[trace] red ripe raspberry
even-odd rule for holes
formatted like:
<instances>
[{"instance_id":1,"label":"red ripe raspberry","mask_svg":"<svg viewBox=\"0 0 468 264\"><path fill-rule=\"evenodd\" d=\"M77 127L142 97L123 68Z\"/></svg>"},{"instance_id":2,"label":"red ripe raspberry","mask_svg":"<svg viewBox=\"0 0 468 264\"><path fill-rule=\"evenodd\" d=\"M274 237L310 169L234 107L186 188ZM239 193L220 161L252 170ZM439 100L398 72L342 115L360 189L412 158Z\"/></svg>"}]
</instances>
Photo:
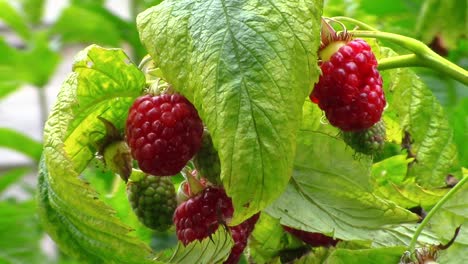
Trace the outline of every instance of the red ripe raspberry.
<instances>
[{"instance_id":1,"label":"red ripe raspberry","mask_svg":"<svg viewBox=\"0 0 468 264\"><path fill-rule=\"evenodd\" d=\"M231 218L233 214L233 208L231 199L225 193L224 189L212 187L208 187L202 191L202 192L179 205L176 210L173 218L176 229L177 236L179 241L186 245L195 240L199 240L200 241L214 233L216 231L220 224Z\"/></svg>"},{"instance_id":2,"label":"red ripe raspberry","mask_svg":"<svg viewBox=\"0 0 468 264\"><path fill-rule=\"evenodd\" d=\"M248 239L254 228L256 223L258 220L260 213L257 213L245 221L238 225L230 228L231 234L235 244L234 245L228 258L223 264L234 264L238 262L247 244Z\"/></svg>"},{"instance_id":3,"label":"red ripe raspberry","mask_svg":"<svg viewBox=\"0 0 468 264\"><path fill-rule=\"evenodd\" d=\"M186 245L195 240L201 241L212 234L218 229L220 224L225 224L233 216L233 209L232 200L226 194L224 189L215 187L208 186L201 192L178 206L174 214L173 220L176 227L177 236L179 241ZM224 264L230 264L237 263L247 244L248 239L253 230L256 223L259 217L259 212L237 226L228 227L234 242L230 255Z\"/></svg>"},{"instance_id":4,"label":"red ripe raspberry","mask_svg":"<svg viewBox=\"0 0 468 264\"><path fill-rule=\"evenodd\" d=\"M335 246L339 241L340 240L336 240L331 237L326 236L320 233L309 232L292 228L287 226L283 226L283 229L293 235L300 239L306 243L314 247L324 246L325 247Z\"/></svg>"},{"instance_id":5,"label":"red ripe raspberry","mask_svg":"<svg viewBox=\"0 0 468 264\"><path fill-rule=\"evenodd\" d=\"M149 174L160 176L168 176L177 174L195 154L201 146L201 140L203 132L203 124L195 108L186 98L179 94L164 94L159 96L145 95L137 98L130 109L126 124L126 138L133 157L137 161L141 170Z\"/></svg>"},{"instance_id":6,"label":"red ripe raspberry","mask_svg":"<svg viewBox=\"0 0 468 264\"><path fill-rule=\"evenodd\" d=\"M317 103L321 109L325 111L326 116L330 123L344 131L359 131L369 128L381 119L382 112L386 104L382 87L382 79L380 74L377 69L377 61L368 43L360 39L355 39L350 41L346 40L331 43L321 51L322 62L320 66L322 73L319 80L310 96L312 102Z\"/></svg>"}]
</instances>

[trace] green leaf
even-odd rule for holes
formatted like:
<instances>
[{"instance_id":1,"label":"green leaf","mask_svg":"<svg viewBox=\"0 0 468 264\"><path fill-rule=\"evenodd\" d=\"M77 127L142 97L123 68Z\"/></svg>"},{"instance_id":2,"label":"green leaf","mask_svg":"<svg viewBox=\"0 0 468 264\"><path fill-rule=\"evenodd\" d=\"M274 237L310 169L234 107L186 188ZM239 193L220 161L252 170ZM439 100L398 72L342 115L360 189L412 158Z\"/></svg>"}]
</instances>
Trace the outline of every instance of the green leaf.
<instances>
[{"instance_id":1,"label":"green leaf","mask_svg":"<svg viewBox=\"0 0 468 264\"><path fill-rule=\"evenodd\" d=\"M448 249L440 252L440 257L437 259L438 263L451 264L463 264L468 263L468 254L466 254L467 245L459 244L455 244L451 245Z\"/></svg>"},{"instance_id":2,"label":"green leaf","mask_svg":"<svg viewBox=\"0 0 468 264\"><path fill-rule=\"evenodd\" d=\"M23 81L17 77L18 75L15 69L17 65L19 60L19 56L17 50L9 46L3 38L0 38L0 53L3 56L0 56L0 99L7 96L15 91L19 88Z\"/></svg>"},{"instance_id":3,"label":"green leaf","mask_svg":"<svg viewBox=\"0 0 468 264\"><path fill-rule=\"evenodd\" d=\"M293 262L295 264L318 264L327 263L325 262L330 253L333 252L333 249L329 249L322 247L320 247L306 255L301 257L301 258Z\"/></svg>"},{"instance_id":4,"label":"green leaf","mask_svg":"<svg viewBox=\"0 0 468 264\"><path fill-rule=\"evenodd\" d=\"M31 33L25 21L22 16L18 12L11 4L4 0L0 0L0 21L2 21L7 25L17 32L19 36L20 36L24 39L28 39L31 35Z\"/></svg>"},{"instance_id":5,"label":"green leaf","mask_svg":"<svg viewBox=\"0 0 468 264\"><path fill-rule=\"evenodd\" d=\"M178 91L185 95L196 107L205 124L210 131L221 161L221 178L228 195L232 197L235 210L232 225L238 224L268 205L282 193L291 175L297 131L300 125L303 104L318 76L316 51L320 41L319 37L321 1L257 0L240 1L228 0L198 1L181 1L168 0L138 15L137 22L141 40L169 83Z\"/></svg>"},{"instance_id":6,"label":"green leaf","mask_svg":"<svg viewBox=\"0 0 468 264\"><path fill-rule=\"evenodd\" d=\"M454 130L454 140L457 145L458 149L459 157L462 167L468 167L468 149L466 146L466 142L468 142L468 97L463 100L459 101L457 105L456 105L451 109L449 119L450 117L450 124Z\"/></svg>"},{"instance_id":7,"label":"green leaf","mask_svg":"<svg viewBox=\"0 0 468 264\"><path fill-rule=\"evenodd\" d=\"M42 263L46 258L42 253L40 247L40 240L43 235L37 220L35 203L31 201L22 203L13 203L4 201L0 203L0 263L10 263L14 264L18 263Z\"/></svg>"},{"instance_id":8,"label":"green leaf","mask_svg":"<svg viewBox=\"0 0 468 264\"><path fill-rule=\"evenodd\" d=\"M259 221L255 224L255 228L249 239L249 246L250 258L256 263L270 263L284 250L297 248L303 245L295 239L294 239L284 231L279 221L265 213L261 213Z\"/></svg>"},{"instance_id":9,"label":"green leaf","mask_svg":"<svg viewBox=\"0 0 468 264\"><path fill-rule=\"evenodd\" d=\"M408 35L414 34L414 26L418 17L414 14L418 13L424 0L414 0L410 1L402 0L381 0L377 1L371 0L330 0L325 1L324 14L326 16L346 16L363 21L367 24L384 31L391 32L399 34ZM353 28L355 25L349 25L348 29Z\"/></svg>"},{"instance_id":10,"label":"green leaf","mask_svg":"<svg viewBox=\"0 0 468 264\"><path fill-rule=\"evenodd\" d=\"M190 264L194 263L201 264L222 263L230 254L232 246L234 245L230 235L225 229L221 227L209 238L206 238L200 242L201 241L196 241L189 244L185 247L179 242L176 248L162 252L156 259L165 263L184 264Z\"/></svg>"},{"instance_id":11,"label":"green leaf","mask_svg":"<svg viewBox=\"0 0 468 264\"><path fill-rule=\"evenodd\" d=\"M369 232L368 236L371 237L372 242L371 247L374 248L388 247L401 246L408 246L419 224L402 224L398 225L390 225L384 226L380 229ZM434 245L439 244L440 238L437 234L428 230L424 230L418 238L418 245L425 245L429 244Z\"/></svg>"},{"instance_id":12,"label":"green leaf","mask_svg":"<svg viewBox=\"0 0 468 264\"><path fill-rule=\"evenodd\" d=\"M96 117L100 116L113 123L117 128L122 129L130 106L136 97L140 95L145 84L145 77L120 49L106 49L93 45L76 55L73 72L64 83L44 129L44 150L40 168L39 191L39 210L41 218L47 231L65 253L87 262L100 263L105 262L128 263L149 263L151 251L148 246L131 234L132 229L117 218L114 210L100 200L98 193L78 176L84 170L90 160L94 158L95 142L104 135L105 129L102 122Z\"/></svg>"},{"instance_id":13,"label":"green leaf","mask_svg":"<svg viewBox=\"0 0 468 264\"><path fill-rule=\"evenodd\" d=\"M126 187L125 183L121 180L119 176L113 175L114 177L113 188L112 192L107 192L103 200L110 206L116 210L116 214L119 219L128 225L130 225L135 231L135 235L149 245L153 231L142 224L138 219L132 209L128 200L126 191ZM101 178L97 178L101 175L95 175L93 178L91 183L95 186L96 181L102 180Z\"/></svg>"},{"instance_id":14,"label":"green leaf","mask_svg":"<svg viewBox=\"0 0 468 264\"><path fill-rule=\"evenodd\" d=\"M71 1L72 5L87 6L87 7L98 6L103 6L105 4L105 0L73 0Z\"/></svg>"},{"instance_id":15,"label":"green leaf","mask_svg":"<svg viewBox=\"0 0 468 264\"><path fill-rule=\"evenodd\" d=\"M386 185L376 188L376 194L384 198L392 201L403 207L408 208L419 206L425 209L429 209L430 208L437 203L439 199L443 197L448 191L447 189L442 189L438 188L428 189L422 187L410 179L400 184L396 184L390 183Z\"/></svg>"},{"instance_id":16,"label":"green leaf","mask_svg":"<svg viewBox=\"0 0 468 264\"><path fill-rule=\"evenodd\" d=\"M380 184L384 184L389 182L399 184L403 182L406 176L407 172L408 164L414 160L413 158L407 158L407 155L399 155L393 156L382 161L376 163L372 165L372 175L376 182Z\"/></svg>"},{"instance_id":17,"label":"green leaf","mask_svg":"<svg viewBox=\"0 0 468 264\"><path fill-rule=\"evenodd\" d=\"M389 248L367 249L344 249L340 248L334 249L325 249L321 248L306 255L293 263L298 264L347 264L378 263L399 263L401 257L405 251L405 247L387 247Z\"/></svg>"},{"instance_id":18,"label":"green leaf","mask_svg":"<svg viewBox=\"0 0 468 264\"><path fill-rule=\"evenodd\" d=\"M134 0L134 3L136 7L136 10L143 11L151 7L159 4L165 0Z\"/></svg>"},{"instance_id":19,"label":"green leaf","mask_svg":"<svg viewBox=\"0 0 468 264\"><path fill-rule=\"evenodd\" d=\"M449 241L453 236L455 230L458 226L462 226L459 234L455 242L461 244L468 245L468 228L466 228L468 221L468 186L466 183L460 190L451 197L433 217L430 222L431 230L435 232L441 236L445 241ZM464 177L468 177L468 170L464 169Z\"/></svg>"},{"instance_id":20,"label":"green leaf","mask_svg":"<svg viewBox=\"0 0 468 264\"><path fill-rule=\"evenodd\" d=\"M400 258L405 251L405 247L393 247L391 248L365 249L356 250L342 249L337 249L332 252L328 257L324 263L342 264L340 263L346 264L378 263L399 263Z\"/></svg>"},{"instance_id":21,"label":"green leaf","mask_svg":"<svg viewBox=\"0 0 468 264\"><path fill-rule=\"evenodd\" d=\"M0 194L5 190L12 184L16 182L27 173L31 172L31 168L25 167L17 167L19 168L14 168L4 173L0 174Z\"/></svg>"},{"instance_id":22,"label":"green leaf","mask_svg":"<svg viewBox=\"0 0 468 264\"><path fill-rule=\"evenodd\" d=\"M26 135L14 130L7 128L0 128L0 147L7 148L16 151L25 155L37 162L39 161L42 151L42 144Z\"/></svg>"},{"instance_id":23,"label":"green leaf","mask_svg":"<svg viewBox=\"0 0 468 264\"><path fill-rule=\"evenodd\" d=\"M382 197L390 200L406 208L421 206L426 209L428 209L437 203L440 198L443 197L448 190L439 188L425 189L414 182L414 178L406 179L408 164L412 162L413 158L408 159L406 154L391 157L374 164L372 165L372 176L376 182L375 191L376 194Z\"/></svg>"},{"instance_id":24,"label":"green leaf","mask_svg":"<svg viewBox=\"0 0 468 264\"><path fill-rule=\"evenodd\" d=\"M30 24L38 24L41 22L42 14L43 16L44 6L45 0L19 0L22 10L26 15L26 18Z\"/></svg>"},{"instance_id":25,"label":"green leaf","mask_svg":"<svg viewBox=\"0 0 468 264\"><path fill-rule=\"evenodd\" d=\"M0 38L0 52L3 56L0 56L0 90L3 90L5 86L8 92L0 92L0 98L6 95L20 85L27 83L42 87L47 84L51 76L59 62L60 55L49 46L48 38L47 34L37 33L31 41L31 47L24 50L18 50L8 45L4 40Z\"/></svg>"},{"instance_id":26,"label":"green leaf","mask_svg":"<svg viewBox=\"0 0 468 264\"><path fill-rule=\"evenodd\" d=\"M52 33L61 35L63 41L67 43L97 43L101 45L119 46L120 42L119 26L116 24L105 15L83 6L72 5L63 10L57 21L51 30Z\"/></svg>"},{"instance_id":27,"label":"green leaf","mask_svg":"<svg viewBox=\"0 0 468 264\"><path fill-rule=\"evenodd\" d=\"M279 199L272 204L267 210L273 217L281 219L281 224L294 227L298 229L313 232L318 232L345 240L374 240L372 232L380 229L387 225L416 221L419 217L389 201L383 199L373 194L373 190L370 181L370 171L371 159L364 157L360 159L355 159L353 150L347 147L343 141L326 134L321 131L301 130L298 137L298 143L293 176L286 190Z\"/></svg>"},{"instance_id":28,"label":"green leaf","mask_svg":"<svg viewBox=\"0 0 468 264\"><path fill-rule=\"evenodd\" d=\"M460 168L458 164L457 151L456 147L454 143L453 133L442 107L438 102L432 93L411 70L400 68L401 69L387 70L382 73L386 96L388 100L388 106L384 114L398 122L404 131L408 132L410 136L411 144L410 154L415 157L415 162L412 163L408 170L408 178L414 177L417 183L423 187L441 187L445 186L445 177L450 173L454 173L459 174ZM397 55L394 52L387 48L382 47L377 55L382 58L388 57Z\"/></svg>"},{"instance_id":29,"label":"green leaf","mask_svg":"<svg viewBox=\"0 0 468 264\"><path fill-rule=\"evenodd\" d=\"M425 43L430 43L436 35L440 35L447 46L451 48L455 47L458 39L466 38L466 34L468 31L467 15L468 5L467 1L463 0L426 0L423 5L416 24L416 32Z\"/></svg>"},{"instance_id":30,"label":"green leaf","mask_svg":"<svg viewBox=\"0 0 468 264\"><path fill-rule=\"evenodd\" d=\"M16 91L16 90L20 88L20 86L17 80L6 81L4 80L0 80L0 99L1 99ZM3 75L1 71L2 71L1 67L2 67L0 64L0 76Z\"/></svg>"}]
</instances>

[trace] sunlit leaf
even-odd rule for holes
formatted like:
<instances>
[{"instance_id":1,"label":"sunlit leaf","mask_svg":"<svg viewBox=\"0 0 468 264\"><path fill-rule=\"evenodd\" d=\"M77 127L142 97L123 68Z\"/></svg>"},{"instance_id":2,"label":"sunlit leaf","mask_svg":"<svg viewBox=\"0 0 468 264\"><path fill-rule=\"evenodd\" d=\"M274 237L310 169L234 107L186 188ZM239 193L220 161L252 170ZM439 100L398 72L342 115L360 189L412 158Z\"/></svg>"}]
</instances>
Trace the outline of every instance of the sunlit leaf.
<instances>
[{"instance_id":1,"label":"sunlit leaf","mask_svg":"<svg viewBox=\"0 0 468 264\"><path fill-rule=\"evenodd\" d=\"M454 143L453 132L442 107L429 89L424 84L417 75L408 69L398 68L400 69L388 70L382 72L386 95L388 99L388 107L386 110L395 121L399 123L403 130L407 132L409 137L407 139L410 149L410 155L416 158L409 168L407 177L414 177L417 183L424 187L441 187L445 186L445 177L450 173L459 173L460 169L458 162L456 145ZM377 52L377 56L382 57L396 56L396 54L388 48L381 48L381 52Z\"/></svg>"},{"instance_id":2,"label":"sunlit leaf","mask_svg":"<svg viewBox=\"0 0 468 264\"><path fill-rule=\"evenodd\" d=\"M235 210L232 225L237 224L264 208L282 193L291 175L297 131L300 125L302 105L318 76L316 52L319 44L321 1L258 0L240 1L217 0L211 1L166 1L140 14L137 19L140 36L149 53L160 68L166 80L178 91L185 95L196 107L205 124L210 131L221 160L221 178L228 195L232 197Z\"/></svg>"},{"instance_id":3,"label":"sunlit leaf","mask_svg":"<svg viewBox=\"0 0 468 264\"><path fill-rule=\"evenodd\" d=\"M368 249L357 250L339 249L334 250L327 258L325 263L344 264L350 264L373 263L398 263L402 255L406 249L405 247L389 247L391 248Z\"/></svg>"},{"instance_id":4,"label":"sunlit leaf","mask_svg":"<svg viewBox=\"0 0 468 264\"><path fill-rule=\"evenodd\" d=\"M372 193L372 187L370 183L370 160L366 158L356 159L353 154L353 150L346 147L343 141L319 132L301 130L298 139L298 145L293 176L286 190L279 199L272 204L266 211L273 216L280 219L282 224L294 227L305 231L318 232L346 240L373 240L371 232L382 228L386 225L416 221L418 219L415 215L391 202L376 196Z\"/></svg>"},{"instance_id":5,"label":"sunlit leaf","mask_svg":"<svg viewBox=\"0 0 468 264\"><path fill-rule=\"evenodd\" d=\"M79 259L88 262L149 263L151 252L148 246L131 234L132 229L117 218L113 209L101 201L98 194L90 186L80 179L79 175L94 156L95 140L103 136L105 128L97 116L101 116L122 129L128 108L136 97L141 93L145 82L144 76L120 49L104 49L97 46L91 46L76 55L73 71L63 85L55 105L45 127L43 158L40 165L39 194L40 215L46 229L51 236L60 246L63 251Z\"/></svg>"},{"instance_id":6,"label":"sunlit leaf","mask_svg":"<svg viewBox=\"0 0 468 264\"><path fill-rule=\"evenodd\" d=\"M421 206L428 209L437 203L438 200L446 194L448 188L436 188L426 189L418 185L413 178L406 179L408 164L412 162L413 158L408 159L406 154L398 155L388 158L373 165L372 170L372 175L376 182L375 193L380 196L390 200L406 208Z\"/></svg>"}]
</instances>

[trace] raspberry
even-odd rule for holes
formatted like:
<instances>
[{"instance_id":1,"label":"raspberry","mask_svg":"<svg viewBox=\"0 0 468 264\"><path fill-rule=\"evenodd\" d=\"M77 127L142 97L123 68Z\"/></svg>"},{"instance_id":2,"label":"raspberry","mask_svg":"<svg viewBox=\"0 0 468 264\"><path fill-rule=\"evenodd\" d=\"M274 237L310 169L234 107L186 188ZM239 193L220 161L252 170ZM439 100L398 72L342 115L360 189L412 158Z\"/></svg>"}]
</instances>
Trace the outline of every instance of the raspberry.
<instances>
[{"instance_id":1,"label":"raspberry","mask_svg":"<svg viewBox=\"0 0 468 264\"><path fill-rule=\"evenodd\" d=\"M228 258L223 264L233 264L238 262L247 244L248 239L254 228L256 223L258 220L260 213L258 213L236 226L229 228L233 239L235 243Z\"/></svg>"},{"instance_id":2,"label":"raspberry","mask_svg":"<svg viewBox=\"0 0 468 264\"><path fill-rule=\"evenodd\" d=\"M176 229L178 239L185 245L186 245L195 240L199 240L200 241L214 233L216 231L220 224L231 218L233 214L233 207L231 199L225 193L224 189L213 187L207 187L200 193L179 205L175 211L173 219Z\"/></svg>"},{"instance_id":3,"label":"raspberry","mask_svg":"<svg viewBox=\"0 0 468 264\"><path fill-rule=\"evenodd\" d=\"M145 95L137 98L130 109L126 124L126 136L133 158L138 161L138 164L141 170L147 173L160 176L166 176L178 174L186 164L200 148L203 129L203 124L195 108L186 98L179 94L164 94L159 96Z\"/></svg>"},{"instance_id":4,"label":"raspberry","mask_svg":"<svg viewBox=\"0 0 468 264\"><path fill-rule=\"evenodd\" d=\"M304 242L314 247L324 246L325 247L335 246L338 242L340 240L336 240L331 237L326 236L320 233L309 232L292 228L293 227L283 226L284 230L300 239Z\"/></svg>"},{"instance_id":5,"label":"raspberry","mask_svg":"<svg viewBox=\"0 0 468 264\"><path fill-rule=\"evenodd\" d=\"M177 204L175 190L174 186L170 177L160 177L152 175L147 175L139 181L129 181L127 184L127 193L128 199L134 212L142 223L149 228L160 231L167 230L172 224L172 217Z\"/></svg>"},{"instance_id":6,"label":"raspberry","mask_svg":"<svg viewBox=\"0 0 468 264\"><path fill-rule=\"evenodd\" d=\"M385 143L386 131L385 126L383 121L379 121L374 125L370 128L357 132L343 132L343 140L357 152L362 153L368 155L372 155L378 152L382 151Z\"/></svg>"},{"instance_id":7,"label":"raspberry","mask_svg":"<svg viewBox=\"0 0 468 264\"><path fill-rule=\"evenodd\" d=\"M194 164L197 169L202 176L206 178L212 183L216 185L221 185L220 174L220 162L219 158L218 153L214 147L211 137L208 131L206 129L203 134L202 141L202 145L200 149L196 154L193 159Z\"/></svg>"},{"instance_id":8,"label":"raspberry","mask_svg":"<svg viewBox=\"0 0 468 264\"><path fill-rule=\"evenodd\" d=\"M368 43L360 39L348 40L349 36L345 36L339 41L335 40L329 44L320 52L322 59L320 66L322 73L310 96L312 102L317 103L325 114L330 123L344 131L359 131L369 128L381 119L382 112L386 104L382 87L382 79L380 74L377 69L377 61Z\"/></svg>"}]
</instances>

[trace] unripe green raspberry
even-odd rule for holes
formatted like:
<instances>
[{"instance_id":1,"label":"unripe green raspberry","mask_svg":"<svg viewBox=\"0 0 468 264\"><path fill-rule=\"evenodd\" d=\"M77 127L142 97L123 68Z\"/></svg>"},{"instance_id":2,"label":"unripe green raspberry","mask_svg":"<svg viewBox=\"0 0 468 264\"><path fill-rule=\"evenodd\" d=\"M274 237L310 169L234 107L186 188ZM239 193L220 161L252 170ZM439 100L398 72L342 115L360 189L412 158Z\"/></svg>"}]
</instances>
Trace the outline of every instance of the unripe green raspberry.
<instances>
[{"instance_id":1,"label":"unripe green raspberry","mask_svg":"<svg viewBox=\"0 0 468 264\"><path fill-rule=\"evenodd\" d=\"M356 132L343 132L343 138L346 143L350 146L357 152L362 153L368 155L372 155L382 151L385 143L386 131L384 122L381 120L374 125L370 128L362 131Z\"/></svg>"},{"instance_id":2,"label":"unripe green raspberry","mask_svg":"<svg viewBox=\"0 0 468 264\"><path fill-rule=\"evenodd\" d=\"M160 231L166 231L172 224L172 217L177 205L175 189L170 177L166 177L147 175L138 181L129 181L127 184L127 193L128 199L134 212L142 223L149 228Z\"/></svg>"},{"instance_id":3,"label":"unripe green raspberry","mask_svg":"<svg viewBox=\"0 0 468 264\"><path fill-rule=\"evenodd\" d=\"M213 144L212 139L208 131L205 129L203 133L201 147L197 153L194 157L193 160L195 167L200 175L205 178L210 182L216 185L221 185L220 174L221 171L220 162L217 150L214 148Z\"/></svg>"}]
</instances>

